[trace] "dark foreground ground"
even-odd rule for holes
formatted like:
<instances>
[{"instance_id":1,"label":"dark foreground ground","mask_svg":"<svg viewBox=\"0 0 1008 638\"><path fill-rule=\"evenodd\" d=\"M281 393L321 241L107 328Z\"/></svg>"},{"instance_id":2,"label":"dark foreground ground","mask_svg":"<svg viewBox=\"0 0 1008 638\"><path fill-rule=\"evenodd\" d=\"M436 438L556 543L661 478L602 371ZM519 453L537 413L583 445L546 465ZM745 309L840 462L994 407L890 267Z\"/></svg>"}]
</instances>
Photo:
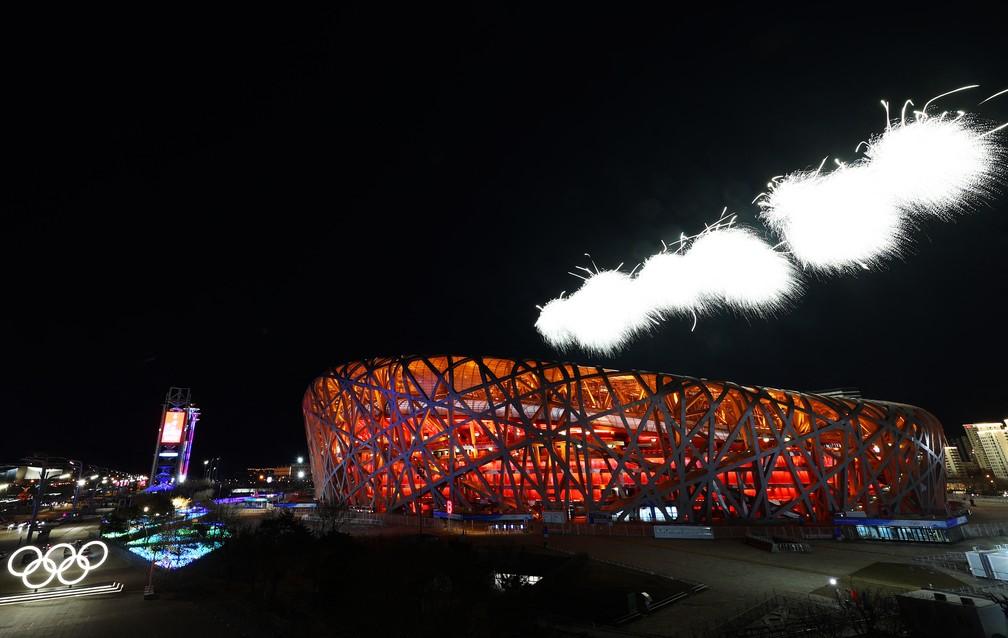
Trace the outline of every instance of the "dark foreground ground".
<instances>
[{"instance_id":1,"label":"dark foreground ground","mask_svg":"<svg viewBox=\"0 0 1008 638\"><path fill-rule=\"evenodd\" d=\"M839 587L892 593L932 585L936 588L991 585L961 572L915 561L917 557L1008 542L1006 538L974 540L950 546L815 541L812 554L770 554L735 540L671 541L629 537L550 536L547 549L541 536L417 535L415 529L351 528L352 535L334 534L317 540L298 525L265 519L256 532L243 533L227 547L176 573L156 573L159 600L145 601L141 595L147 578L147 563L117 547L106 564L89 577L88 584L122 581L125 591L111 596L0 607L0 636L149 636L206 635L229 636L418 636L531 636L539 635L650 636L699 636L772 596L798 597L820 604L835 601L837 590L827 583L836 577ZM646 591L654 602L677 597L675 602L643 615L630 614L637 594ZM55 541L95 536L95 526L77 525L54 532ZM979 505L984 520L1008 519L1008 504ZM0 576L0 594L20 593L22 587L5 569ZM18 540L12 533L0 532L0 549L10 551ZM542 576L537 585L522 586L522 576ZM493 573L509 574L496 583Z\"/></svg>"}]
</instances>

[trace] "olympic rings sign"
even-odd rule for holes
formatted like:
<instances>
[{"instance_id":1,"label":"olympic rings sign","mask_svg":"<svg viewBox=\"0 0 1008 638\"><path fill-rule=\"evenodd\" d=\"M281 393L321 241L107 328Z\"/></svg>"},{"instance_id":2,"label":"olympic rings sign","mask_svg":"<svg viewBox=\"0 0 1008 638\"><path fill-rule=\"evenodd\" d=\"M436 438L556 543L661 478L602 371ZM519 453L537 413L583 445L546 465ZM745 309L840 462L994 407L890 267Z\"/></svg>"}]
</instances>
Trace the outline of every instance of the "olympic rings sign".
<instances>
[{"instance_id":1,"label":"olympic rings sign","mask_svg":"<svg viewBox=\"0 0 1008 638\"><path fill-rule=\"evenodd\" d=\"M21 578L25 588L36 589L45 587L51 583L54 578L64 585L73 585L82 581L90 571L104 563L108 556L108 548L103 542L95 540L82 545L79 550L69 543L59 543L53 546L44 554L39 548L32 546L25 546L15 551L8 560L8 570L11 575ZM26 552L34 552L36 557L28 561L22 570L16 567L16 559ZM94 545L101 553L101 558L95 563L91 563L91 557L85 555L86 549ZM75 564L81 569L81 573L76 579L69 579L64 576L65 572ZM40 570L48 574L48 578L40 582L31 582L30 577ZM53 556L58 550L69 550L69 555L61 559L58 565Z\"/></svg>"}]
</instances>

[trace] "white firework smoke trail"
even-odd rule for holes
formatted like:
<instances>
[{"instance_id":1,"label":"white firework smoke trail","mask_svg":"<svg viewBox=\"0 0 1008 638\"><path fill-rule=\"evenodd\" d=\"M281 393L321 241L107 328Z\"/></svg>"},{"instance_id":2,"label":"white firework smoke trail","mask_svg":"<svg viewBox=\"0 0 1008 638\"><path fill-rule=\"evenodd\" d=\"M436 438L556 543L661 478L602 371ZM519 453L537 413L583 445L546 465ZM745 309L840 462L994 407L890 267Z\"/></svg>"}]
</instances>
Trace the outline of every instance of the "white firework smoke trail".
<instances>
[{"instance_id":1,"label":"white firework smoke trail","mask_svg":"<svg viewBox=\"0 0 1008 638\"><path fill-rule=\"evenodd\" d=\"M770 192L760 203L763 221L785 240L792 254L799 263L812 269L841 271L854 267L867 268L880 262L884 257L898 252L906 231L904 218L884 182L865 165L842 166L825 174L821 170L792 173L779 182L772 182Z\"/></svg>"},{"instance_id":2,"label":"white firework smoke trail","mask_svg":"<svg viewBox=\"0 0 1008 638\"><path fill-rule=\"evenodd\" d=\"M661 315L709 314L723 307L750 314L765 315L779 308L799 291L795 269L786 255L775 250L749 230L740 227L726 226L712 228L697 236L683 254L664 252L653 256L645 262L635 281L643 296L656 306Z\"/></svg>"},{"instance_id":3,"label":"white firework smoke trail","mask_svg":"<svg viewBox=\"0 0 1008 638\"><path fill-rule=\"evenodd\" d=\"M575 345L592 352L611 353L621 348L634 336L649 329L657 320L656 314L639 294L640 290L628 274L615 270L607 270L589 275L577 291L568 297L555 299L547 303L542 309L536 327L548 342L559 348L565 348Z\"/></svg>"},{"instance_id":4,"label":"white firework smoke trail","mask_svg":"<svg viewBox=\"0 0 1008 638\"><path fill-rule=\"evenodd\" d=\"M1004 126L992 128L964 113L929 115L926 108L937 99L975 86L969 86L938 96L907 116L911 101L904 102L899 121L887 121L887 129L867 142L864 157L851 164L838 163L833 171L799 171L770 182L759 203L763 220L784 239L793 255L806 268L824 272L835 272L877 266L903 251L910 230L922 217L933 216L946 219L975 206L993 193L1003 177L1003 148L994 134Z\"/></svg>"},{"instance_id":5,"label":"white firework smoke trail","mask_svg":"<svg viewBox=\"0 0 1008 638\"><path fill-rule=\"evenodd\" d=\"M898 122L887 119L886 131L865 142L865 156L848 165L835 159L836 167L824 172L825 158L815 171L799 171L771 180L767 192L758 196L761 219L782 238L796 261L812 271L836 272L859 268L869 269L902 252L912 228L923 217L947 218L977 206L993 193L1004 179L1004 148L994 134L1007 126L991 127L960 111L930 116L927 108L936 100L976 86L966 86L933 98L906 117L911 101L904 102ZM550 344L561 349L576 346L593 352L613 353L639 334L653 329L667 316L693 316L695 329L697 317L724 308L751 315L767 315L779 310L801 293L800 279L793 261L749 230L734 226L735 216L721 218L698 235L681 239L645 261L638 274L584 269L583 284L572 296L554 299L541 308L536 328ZM1002 95L1008 90L994 94L980 104Z\"/></svg>"},{"instance_id":6,"label":"white firework smoke trail","mask_svg":"<svg viewBox=\"0 0 1008 638\"><path fill-rule=\"evenodd\" d=\"M794 266L787 256L775 250L749 230L734 226L734 219L723 218L695 237L681 238L676 251L666 250L649 258L635 276L614 270L589 273L580 289L570 296L552 300L542 307L536 328L550 344L561 349L576 345L588 351L610 354L620 349L634 337L659 325L661 319L670 316L699 316L726 307L748 314L765 315L782 306L800 290Z\"/></svg>"}]
</instances>

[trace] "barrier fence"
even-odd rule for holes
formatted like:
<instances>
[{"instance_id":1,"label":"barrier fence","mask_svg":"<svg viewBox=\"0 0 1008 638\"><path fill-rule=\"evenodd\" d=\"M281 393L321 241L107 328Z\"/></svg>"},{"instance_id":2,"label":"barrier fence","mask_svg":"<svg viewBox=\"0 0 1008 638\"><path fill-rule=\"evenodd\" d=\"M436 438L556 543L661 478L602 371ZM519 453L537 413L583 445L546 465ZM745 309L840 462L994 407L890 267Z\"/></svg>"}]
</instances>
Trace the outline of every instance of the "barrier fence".
<instances>
[{"instance_id":1,"label":"barrier fence","mask_svg":"<svg viewBox=\"0 0 1008 638\"><path fill-rule=\"evenodd\" d=\"M916 556L912 558L916 562L961 572L970 573L968 562L966 558L965 552L960 551L956 552L947 552L924 556Z\"/></svg>"},{"instance_id":2,"label":"barrier fence","mask_svg":"<svg viewBox=\"0 0 1008 638\"><path fill-rule=\"evenodd\" d=\"M772 537L778 543L799 543L810 540L830 540L835 538L833 526L817 525L721 525L712 527L715 539L733 538L742 540L750 536ZM486 529L488 522L474 521L448 521L426 517L420 520L416 515L354 511L346 514L345 523L354 526L394 526L413 527L426 532L453 531L460 533L464 530L478 531ZM590 523L547 523L548 534L560 536L608 536L650 538L654 536L653 525L648 523L629 522L611 523L606 522ZM1008 537L1008 523L968 523L960 527L964 539ZM544 523L538 521L526 523L526 531L541 533ZM318 516L305 515L305 521L314 521ZM959 562L946 558L935 561Z\"/></svg>"},{"instance_id":3,"label":"barrier fence","mask_svg":"<svg viewBox=\"0 0 1008 638\"><path fill-rule=\"evenodd\" d=\"M986 538L1002 536L1008 536L1008 524L1004 523L968 523L960 527L965 539L974 538Z\"/></svg>"},{"instance_id":4,"label":"barrier fence","mask_svg":"<svg viewBox=\"0 0 1008 638\"><path fill-rule=\"evenodd\" d=\"M799 544L808 540L828 540L834 538L834 528L830 526L782 525L728 525L713 527L714 537L744 539L748 536L765 536L780 544L793 543ZM631 522L611 523L555 523L545 524L540 521L530 522L526 524L526 532L542 534L545 525L549 535L562 536L601 536L654 538L654 524ZM486 530L489 524L484 521L449 521L427 517L421 519L414 515L355 512L346 520L353 525L393 526L410 527L429 532L450 531L460 532L464 530L477 531Z\"/></svg>"}]
</instances>

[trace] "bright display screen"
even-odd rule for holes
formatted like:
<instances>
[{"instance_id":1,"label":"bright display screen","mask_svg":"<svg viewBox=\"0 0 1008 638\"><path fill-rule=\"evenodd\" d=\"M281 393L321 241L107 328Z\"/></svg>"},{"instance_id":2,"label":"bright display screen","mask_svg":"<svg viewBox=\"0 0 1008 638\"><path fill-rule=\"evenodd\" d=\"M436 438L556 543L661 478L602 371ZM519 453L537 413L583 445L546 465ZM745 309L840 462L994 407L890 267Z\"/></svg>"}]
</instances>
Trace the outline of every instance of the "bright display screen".
<instances>
[{"instance_id":1,"label":"bright display screen","mask_svg":"<svg viewBox=\"0 0 1008 638\"><path fill-rule=\"evenodd\" d=\"M170 411L165 413L165 417L161 439L161 443L180 443L185 422L185 411Z\"/></svg>"}]
</instances>

